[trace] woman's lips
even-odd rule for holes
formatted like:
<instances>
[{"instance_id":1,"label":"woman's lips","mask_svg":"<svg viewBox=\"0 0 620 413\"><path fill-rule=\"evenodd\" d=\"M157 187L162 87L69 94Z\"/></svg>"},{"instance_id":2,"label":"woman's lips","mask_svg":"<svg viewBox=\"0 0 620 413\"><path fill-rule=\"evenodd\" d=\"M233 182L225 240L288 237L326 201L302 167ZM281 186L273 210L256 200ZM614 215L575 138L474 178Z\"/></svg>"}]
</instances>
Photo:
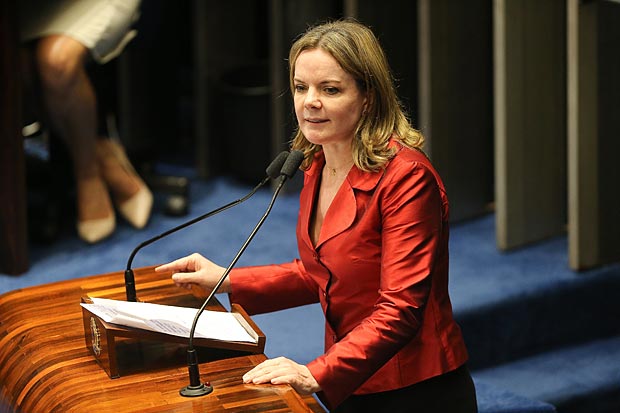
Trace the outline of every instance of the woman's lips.
<instances>
[{"instance_id":1,"label":"woman's lips","mask_svg":"<svg viewBox=\"0 0 620 413\"><path fill-rule=\"evenodd\" d=\"M325 119L307 118L306 117L306 122L315 124L319 123L323 123L328 121Z\"/></svg>"}]
</instances>

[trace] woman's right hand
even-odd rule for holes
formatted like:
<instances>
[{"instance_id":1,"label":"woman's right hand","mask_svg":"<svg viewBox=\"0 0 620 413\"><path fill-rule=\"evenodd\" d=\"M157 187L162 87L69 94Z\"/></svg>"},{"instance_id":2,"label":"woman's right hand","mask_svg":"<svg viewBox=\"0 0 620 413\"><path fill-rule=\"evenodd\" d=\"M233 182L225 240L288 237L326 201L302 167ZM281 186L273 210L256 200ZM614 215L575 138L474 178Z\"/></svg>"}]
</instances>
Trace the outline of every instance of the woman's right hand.
<instances>
[{"instance_id":1,"label":"woman's right hand","mask_svg":"<svg viewBox=\"0 0 620 413\"><path fill-rule=\"evenodd\" d=\"M155 268L155 272L173 271L172 279L177 286L192 289L192 286L198 286L206 292L210 292L217 283L226 269L214 263L208 259L197 253L190 255L162 265ZM220 287L217 293L231 293L230 281L227 277Z\"/></svg>"}]
</instances>

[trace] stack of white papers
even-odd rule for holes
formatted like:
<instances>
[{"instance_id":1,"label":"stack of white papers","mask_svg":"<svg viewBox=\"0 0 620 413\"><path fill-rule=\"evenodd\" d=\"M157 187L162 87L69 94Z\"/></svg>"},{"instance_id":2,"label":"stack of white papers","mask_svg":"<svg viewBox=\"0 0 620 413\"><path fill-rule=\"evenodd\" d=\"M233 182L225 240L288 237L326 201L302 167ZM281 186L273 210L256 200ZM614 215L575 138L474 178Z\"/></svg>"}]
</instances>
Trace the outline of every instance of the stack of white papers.
<instances>
[{"instance_id":1,"label":"stack of white papers","mask_svg":"<svg viewBox=\"0 0 620 413\"><path fill-rule=\"evenodd\" d=\"M198 309L139 302L130 302L91 297L92 304L81 303L82 306L106 322L119 325L147 330L182 337L189 337L192 324ZM248 332L233 313L214 311L204 311L198 320L195 332L195 338L205 338L225 341L257 343L257 339Z\"/></svg>"}]
</instances>

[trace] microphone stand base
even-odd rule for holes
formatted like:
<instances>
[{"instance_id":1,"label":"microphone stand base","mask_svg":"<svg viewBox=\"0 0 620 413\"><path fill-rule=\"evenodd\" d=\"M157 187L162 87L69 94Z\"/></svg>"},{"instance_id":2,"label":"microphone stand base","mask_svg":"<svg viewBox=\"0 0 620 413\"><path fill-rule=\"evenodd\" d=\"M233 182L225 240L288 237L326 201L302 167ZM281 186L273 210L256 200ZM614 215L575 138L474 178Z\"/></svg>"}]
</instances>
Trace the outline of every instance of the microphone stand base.
<instances>
[{"instance_id":1,"label":"microphone stand base","mask_svg":"<svg viewBox=\"0 0 620 413\"><path fill-rule=\"evenodd\" d=\"M204 396L211 393L213 391L213 387L208 384L206 385L201 383L199 386L194 386L190 385L183 387L180 391L180 395L187 397L197 397Z\"/></svg>"}]
</instances>

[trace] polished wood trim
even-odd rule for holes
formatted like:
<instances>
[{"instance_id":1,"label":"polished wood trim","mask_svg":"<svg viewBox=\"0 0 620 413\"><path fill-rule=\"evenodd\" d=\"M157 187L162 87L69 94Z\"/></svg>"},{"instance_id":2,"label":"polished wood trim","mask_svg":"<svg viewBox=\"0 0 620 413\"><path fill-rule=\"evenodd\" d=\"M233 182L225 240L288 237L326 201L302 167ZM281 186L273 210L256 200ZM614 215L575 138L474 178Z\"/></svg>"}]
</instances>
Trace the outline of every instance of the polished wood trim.
<instances>
[{"instance_id":1,"label":"polished wood trim","mask_svg":"<svg viewBox=\"0 0 620 413\"><path fill-rule=\"evenodd\" d=\"M181 344L128 340L118 345L119 368L124 372L119 379L111 379L97 363L85 343L80 297L89 296L123 299L125 293L123 272L111 273L32 287L0 295L0 398L17 411L33 413L66 412L246 412L323 412L321 406L310 396L301 397L289 386L253 385L243 384L241 378L246 371L267 358L262 354L249 354L234 350L201 348L199 354L201 377L203 381L209 381L215 390L210 394L199 398L185 398L179 395L179 390L188 383L186 360L186 346ZM140 301L197 307L202 303L186 290L175 287L168 274L155 273L150 267L136 270L136 284ZM219 302L209 303L208 309L223 309Z\"/></svg>"}]
</instances>

